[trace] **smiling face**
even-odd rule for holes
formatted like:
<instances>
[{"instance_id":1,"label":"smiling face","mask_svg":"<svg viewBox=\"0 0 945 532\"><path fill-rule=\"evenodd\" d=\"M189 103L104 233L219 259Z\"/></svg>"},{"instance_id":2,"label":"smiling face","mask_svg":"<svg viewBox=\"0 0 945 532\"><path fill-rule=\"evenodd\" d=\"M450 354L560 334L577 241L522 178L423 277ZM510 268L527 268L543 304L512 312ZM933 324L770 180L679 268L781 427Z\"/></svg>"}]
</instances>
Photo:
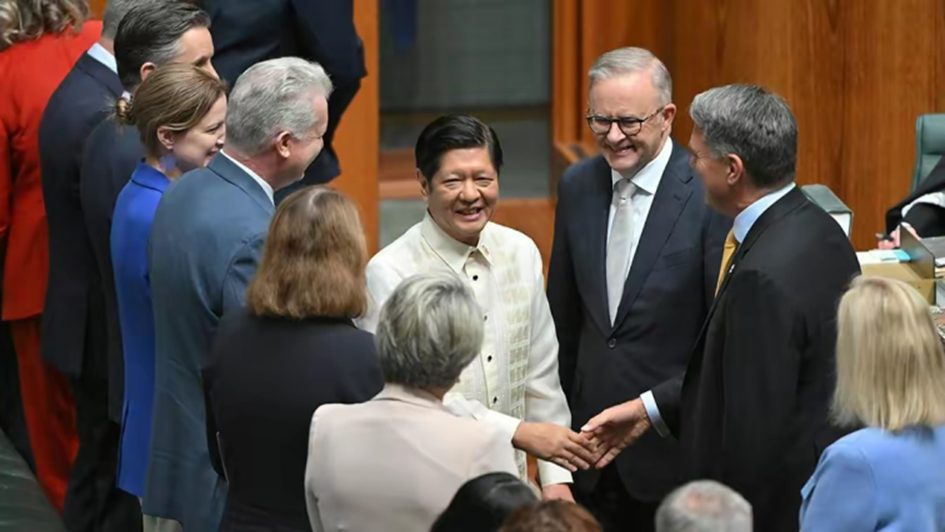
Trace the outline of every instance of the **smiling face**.
<instances>
[{"instance_id":1,"label":"smiling face","mask_svg":"<svg viewBox=\"0 0 945 532\"><path fill-rule=\"evenodd\" d=\"M418 177L432 217L439 227L453 238L470 246L476 246L481 232L494 213L499 195L498 174L491 161L488 150L484 147L449 150L441 156L439 171L428 181L418 170Z\"/></svg>"},{"instance_id":2,"label":"smiling face","mask_svg":"<svg viewBox=\"0 0 945 532\"><path fill-rule=\"evenodd\" d=\"M628 177L633 175L656 157L669 134L676 109L673 104L663 104L652 82L652 73L648 70L619 74L607 78L594 81L589 91L589 114L610 118L624 117L647 118L663 106L662 111L645 122L639 132L633 136L626 136L616 124L612 124L610 130L605 134L594 134L598 148L612 169Z\"/></svg>"},{"instance_id":3,"label":"smiling face","mask_svg":"<svg viewBox=\"0 0 945 532\"><path fill-rule=\"evenodd\" d=\"M221 96L198 123L185 131L171 134L171 142L167 147L176 159L178 168L183 172L207 166L210 161L223 146L225 139L225 120L227 104L225 96Z\"/></svg>"}]
</instances>

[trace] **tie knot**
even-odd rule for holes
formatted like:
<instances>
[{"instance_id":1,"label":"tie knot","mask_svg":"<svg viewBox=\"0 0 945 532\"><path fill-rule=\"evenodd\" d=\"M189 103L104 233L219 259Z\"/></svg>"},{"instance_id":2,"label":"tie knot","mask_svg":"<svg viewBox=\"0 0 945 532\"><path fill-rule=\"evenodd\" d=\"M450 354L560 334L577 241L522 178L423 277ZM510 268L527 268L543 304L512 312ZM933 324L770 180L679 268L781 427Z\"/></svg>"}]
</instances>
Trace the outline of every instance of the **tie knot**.
<instances>
[{"instance_id":1,"label":"tie knot","mask_svg":"<svg viewBox=\"0 0 945 532\"><path fill-rule=\"evenodd\" d=\"M619 205L624 204L631 199L636 191L636 186L627 178L623 178L617 182L614 186L613 201L615 205Z\"/></svg>"},{"instance_id":2,"label":"tie knot","mask_svg":"<svg viewBox=\"0 0 945 532\"><path fill-rule=\"evenodd\" d=\"M733 247L737 246L738 243L736 239L734 233L733 229L728 232L725 240L725 244L724 244L726 248Z\"/></svg>"}]
</instances>

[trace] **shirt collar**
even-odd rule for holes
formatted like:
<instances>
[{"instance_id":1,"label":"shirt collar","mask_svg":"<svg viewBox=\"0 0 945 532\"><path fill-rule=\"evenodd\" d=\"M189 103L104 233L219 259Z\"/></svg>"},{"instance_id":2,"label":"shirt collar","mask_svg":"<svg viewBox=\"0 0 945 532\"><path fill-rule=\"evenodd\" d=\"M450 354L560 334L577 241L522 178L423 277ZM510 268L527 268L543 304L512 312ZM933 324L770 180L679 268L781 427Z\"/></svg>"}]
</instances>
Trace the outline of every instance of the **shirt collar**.
<instances>
[{"instance_id":1,"label":"shirt collar","mask_svg":"<svg viewBox=\"0 0 945 532\"><path fill-rule=\"evenodd\" d=\"M95 43L87 52L90 56L108 68L117 75L117 64L115 56L112 54L98 43Z\"/></svg>"},{"instance_id":2,"label":"shirt collar","mask_svg":"<svg viewBox=\"0 0 945 532\"><path fill-rule=\"evenodd\" d=\"M633 176L630 180L636 188L643 191L649 195L655 194L670 159L673 149L673 142L668 136L663 146L657 156ZM612 182L614 186L625 177L615 170L612 170Z\"/></svg>"},{"instance_id":3,"label":"shirt collar","mask_svg":"<svg viewBox=\"0 0 945 532\"><path fill-rule=\"evenodd\" d=\"M221 154L246 173L256 181L266 194L274 206L274 191L271 185L260 177L256 173L227 154L224 149L220 151Z\"/></svg>"},{"instance_id":4,"label":"shirt collar","mask_svg":"<svg viewBox=\"0 0 945 532\"><path fill-rule=\"evenodd\" d=\"M421 224L421 235L439 257L457 274L461 273L470 254L478 250L491 266L492 260L487 241L488 222L482 230L478 244L474 247L459 241L450 236L441 228L427 211Z\"/></svg>"},{"instance_id":5,"label":"shirt collar","mask_svg":"<svg viewBox=\"0 0 945 532\"><path fill-rule=\"evenodd\" d=\"M376 401L381 400L391 400L400 401L420 406L447 411L443 405L442 401L437 399L433 394L421 389L394 383L386 383L383 389L372 400Z\"/></svg>"},{"instance_id":6,"label":"shirt collar","mask_svg":"<svg viewBox=\"0 0 945 532\"><path fill-rule=\"evenodd\" d=\"M741 244L754 224L762 215L766 210L796 187L795 183L792 182L787 185L764 196L753 203L737 215L733 223L733 233L738 243Z\"/></svg>"}]
</instances>

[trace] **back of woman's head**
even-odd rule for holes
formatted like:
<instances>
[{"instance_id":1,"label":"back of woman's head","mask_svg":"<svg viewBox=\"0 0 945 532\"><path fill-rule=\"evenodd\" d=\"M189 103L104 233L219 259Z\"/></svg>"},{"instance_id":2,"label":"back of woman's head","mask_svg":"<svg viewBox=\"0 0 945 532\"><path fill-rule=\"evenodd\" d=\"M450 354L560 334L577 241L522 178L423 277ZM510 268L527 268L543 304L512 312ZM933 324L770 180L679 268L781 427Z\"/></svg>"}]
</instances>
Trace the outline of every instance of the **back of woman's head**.
<instances>
[{"instance_id":1,"label":"back of woman's head","mask_svg":"<svg viewBox=\"0 0 945 532\"><path fill-rule=\"evenodd\" d=\"M559 500L541 502L536 505L521 508L512 513L501 528L499 532L601 532L601 527L594 517L585 509L573 503Z\"/></svg>"},{"instance_id":2,"label":"back of woman's head","mask_svg":"<svg viewBox=\"0 0 945 532\"><path fill-rule=\"evenodd\" d=\"M833 412L836 420L844 424L863 424L895 431L915 426L931 427L945 423L945 353L927 302L910 286L902 281L876 277L858 277L842 299L838 312L837 381Z\"/></svg>"},{"instance_id":3,"label":"back of woman's head","mask_svg":"<svg viewBox=\"0 0 945 532\"><path fill-rule=\"evenodd\" d=\"M436 521L430 532L495 532L512 512L521 507L536 504L538 500L534 492L516 477L507 473L489 473L466 482L458 491L447 508Z\"/></svg>"},{"instance_id":4,"label":"back of woman's head","mask_svg":"<svg viewBox=\"0 0 945 532\"><path fill-rule=\"evenodd\" d=\"M135 90L130 101L123 98L117 100L115 106L115 119L119 124L136 126L147 156L155 158L161 157L173 140L171 136L184 133L201 123L218 101L226 96L226 83L211 74L190 64L166 64L153 71ZM225 118L225 107L218 127L225 127L221 120ZM200 161L193 161L195 167Z\"/></svg>"},{"instance_id":5,"label":"back of woman's head","mask_svg":"<svg viewBox=\"0 0 945 532\"><path fill-rule=\"evenodd\" d=\"M247 293L247 305L257 315L301 319L319 316L356 317L364 313L367 305L365 282L366 246L357 208L352 201L339 192L326 187L317 186L306 188L294 193L281 202L271 223L261 263Z\"/></svg>"},{"instance_id":6,"label":"back of woman's head","mask_svg":"<svg viewBox=\"0 0 945 532\"><path fill-rule=\"evenodd\" d=\"M82 25L89 15L88 0L1 0L0 5L0 52L19 42L37 39L47 34L57 35L70 28L77 32L81 30Z\"/></svg>"}]
</instances>

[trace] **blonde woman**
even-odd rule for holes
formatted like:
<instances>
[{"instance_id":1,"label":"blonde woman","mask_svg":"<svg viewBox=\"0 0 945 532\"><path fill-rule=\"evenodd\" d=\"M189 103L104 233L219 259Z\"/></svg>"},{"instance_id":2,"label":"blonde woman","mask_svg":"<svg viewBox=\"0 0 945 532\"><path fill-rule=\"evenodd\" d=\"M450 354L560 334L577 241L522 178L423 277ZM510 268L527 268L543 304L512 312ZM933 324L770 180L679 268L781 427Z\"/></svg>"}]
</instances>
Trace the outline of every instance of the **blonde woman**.
<instances>
[{"instance_id":1,"label":"blonde woman","mask_svg":"<svg viewBox=\"0 0 945 532\"><path fill-rule=\"evenodd\" d=\"M851 532L887 530L918 531L945 531L945 354L927 304L914 289L902 282L883 278L860 277L842 299L839 311L837 356L837 385L833 407L836 421L846 425L866 426L831 445L823 455L814 474L802 491L801 528L805 531L838 531Z\"/></svg>"},{"instance_id":2,"label":"blonde woman","mask_svg":"<svg viewBox=\"0 0 945 532\"><path fill-rule=\"evenodd\" d=\"M71 467L78 448L73 397L66 377L41 359L40 333L48 270L48 231L41 184L38 139L40 122L49 98L80 56L100 38L101 22L85 22L89 12L86 0L0 0L0 165L0 245L5 251L2 290L2 319L8 322L18 362L18 374L26 425L39 483L54 506L62 511ZM72 508L79 514L85 512L81 502L86 495L75 496L74 489L84 490L85 482L72 482L70 496L79 505ZM67 511L66 522L75 523L73 512Z\"/></svg>"}]
</instances>

